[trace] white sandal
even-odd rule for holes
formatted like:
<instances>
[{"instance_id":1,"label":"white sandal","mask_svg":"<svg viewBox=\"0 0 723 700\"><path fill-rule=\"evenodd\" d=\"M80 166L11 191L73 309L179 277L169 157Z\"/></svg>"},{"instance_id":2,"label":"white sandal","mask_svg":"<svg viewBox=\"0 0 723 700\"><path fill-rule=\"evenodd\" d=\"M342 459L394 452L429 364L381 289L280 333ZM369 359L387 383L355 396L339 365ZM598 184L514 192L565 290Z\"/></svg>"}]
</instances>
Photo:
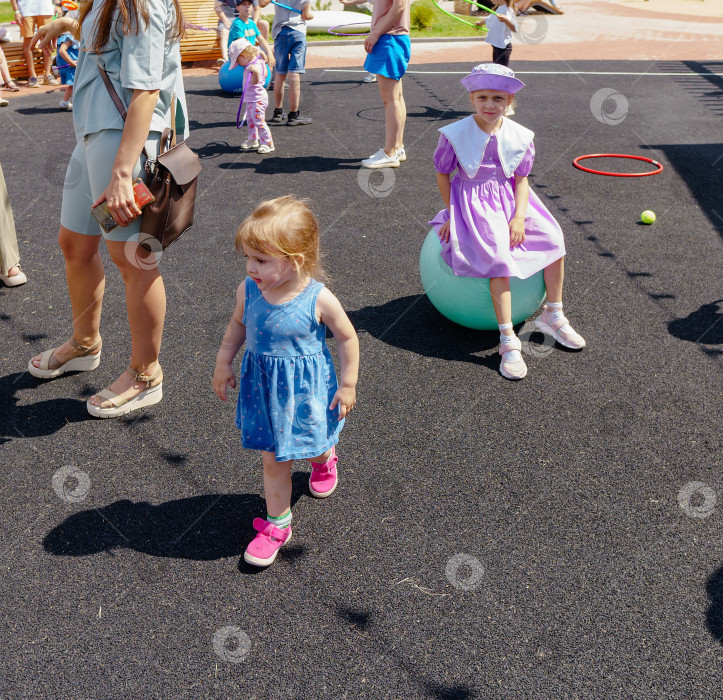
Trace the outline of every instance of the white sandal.
<instances>
[{"instance_id":1,"label":"white sandal","mask_svg":"<svg viewBox=\"0 0 723 700\"><path fill-rule=\"evenodd\" d=\"M140 372L136 372L130 365L125 372L133 377L135 382L146 383L146 388L135 396L129 399L125 399L109 389L105 389L95 394L112 405L106 407L93 405L88 399L87 410L91 415L101 418L112 418L125 415L137 409L153 405L161 401L162 397L162 380L156 386L151 384L163 375L160 366L154 375L150 376Z\"/></svg>"},{"instance_id":2,"label":"white sandal","mask_svg":"<svg viewBox=\"0 0 723 700\"><path fill-rule=\"evenodd\" d=\"M33 363L31 358L28 364L28 372L35 377L43 379L51 379L62 375L67 372L73 371L78 372L94 370L100 363L101 352L93 353L101 344L103 340L99 339L93 346L83 346L72 338L68 341L75 349L81 351L82 355L70 359L58 367L53 369L49 369L49 363L53 353L59 348L54 348L41 353L39 366L37 368Z\"/></svg>"},{"instance_id":3,"label":"white sandal","mask_svg":"<svg viewBox=\"0 0 723 700\"><path fill-rule=\"evenodd\" d=\"M522 380L527 374L527 367L520 353L522 347L521 342L516 335L508 336L501 335L499 352L501 356L501 361L499 371L505 378L513 380Z\"/></svg>"}]
</instances>

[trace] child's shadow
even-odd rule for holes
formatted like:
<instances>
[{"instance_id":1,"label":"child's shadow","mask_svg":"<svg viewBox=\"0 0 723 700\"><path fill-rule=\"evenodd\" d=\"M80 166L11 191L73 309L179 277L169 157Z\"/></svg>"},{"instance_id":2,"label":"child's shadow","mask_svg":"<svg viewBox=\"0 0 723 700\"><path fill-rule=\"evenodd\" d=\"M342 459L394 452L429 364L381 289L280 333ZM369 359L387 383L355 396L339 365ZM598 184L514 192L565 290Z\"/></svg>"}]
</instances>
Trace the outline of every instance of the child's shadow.
<instances>
[{"instance_id":1,"label":"child's shadow","mask_svg":"<svg viewBox=\"0 0 723 700\"><path fill-rule=\"evenodd\" d=\"M154 556L207 561L241 555L257 532L251 527L254 517L265 517L265 502L261 496L254 494L209 494L153 505L147 502L117 501L102 508L96 508L76 513L54 528L44 538L43 545L46 551L56 556L86 556L126 548ZM308 472L298 471L292 474L292 508L301 496L308 493ZM279 558L294 560L304 555L304 547L291 544L280 551ZM248 567L242 559L239 569L246 574L259 571L258 567Z\"/></svg>"},{"instance_id":2,"label":"child's shadow","mask_svg":"<svg viewBox=\"0 0 723 700\"><path fill-rule=\"evenodd\" d=\"M497 372L499 360L496 354L487 354L481 357L477 353L486 353L499 345L497 332L472 330L453 323L440 314L429 301L425 294L398 298L378 306L368 306L348 314L357 331L366 331L374 337L396 347L428 357L434 357L446 360L462 361L485 366Z\"/></svg>"},{"instance_id":3,"label":"child's shadow","mask_svg":"<svg viewBox=\"0 0 723 700\"><path fill-rule=\"evenodd\" d=\"M682 340L709 345L718 345L723 344L723 328L721 308L723 304L723 298L710 303L702 305L699 309L691 313L687 317L673 320L668 324L669 332L674 336Z\"/></svg>"}]
</instances>

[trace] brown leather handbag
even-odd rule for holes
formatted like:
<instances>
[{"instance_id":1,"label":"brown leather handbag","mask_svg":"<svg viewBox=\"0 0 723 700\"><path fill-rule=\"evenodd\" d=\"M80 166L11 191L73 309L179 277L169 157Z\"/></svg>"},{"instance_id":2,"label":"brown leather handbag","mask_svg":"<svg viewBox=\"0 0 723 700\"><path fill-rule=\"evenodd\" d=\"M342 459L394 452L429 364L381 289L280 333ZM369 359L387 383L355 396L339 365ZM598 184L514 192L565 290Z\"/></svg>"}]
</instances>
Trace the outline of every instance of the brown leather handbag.
<instances>
[{"instance_id":1,"label":"brown leather handbag","mask_svg":"<svg viewBox=\"0 0 723 700\"><path fill-rule=\"evenodd\" d=\"M185 141L176 144L175 129L165 128L159 146L159 154L155 161L148 158L145 148L143 152L146 156L146 183L156 200L144 207L138 244L147 250L157 252L165 249L193 225L194 209L198 176L202 168L198 157L188 146ZM99 71L110 96L125 122L127 112L105 71L99 67ZM174 94L171 103L171 123L175 128L175 111L176 99Z\"/></svg>"}]
</instances>

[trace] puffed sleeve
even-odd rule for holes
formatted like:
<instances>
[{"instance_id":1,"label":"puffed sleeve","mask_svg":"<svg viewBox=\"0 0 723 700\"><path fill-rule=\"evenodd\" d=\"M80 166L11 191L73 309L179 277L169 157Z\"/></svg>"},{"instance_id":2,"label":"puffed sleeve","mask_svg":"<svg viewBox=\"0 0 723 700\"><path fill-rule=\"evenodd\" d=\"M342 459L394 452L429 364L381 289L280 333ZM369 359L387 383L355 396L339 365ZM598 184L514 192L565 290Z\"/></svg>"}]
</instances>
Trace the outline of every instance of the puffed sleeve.
<instances>
[{"instance_id":1,"label":"puffed sleeve","mask_svg":"<svg viewBox=\"0 0 723 700\"><path fill-rule=\"evenodd\" d=\"M444 174L450 174L458 167L456 155L452 146L444 135L440 133L438 144L434 154L434 165L437 172Z\"/></svg>"},{"instance_id":2,"label":"puffed sleeve","mask_svg":"<svg viewBox=\"0 0 723 700\"><path fill-rule=\"evenodd\" d=\"M534 143L531 142L520 164L516 169L514 174L520 177L527 177L530 173L534 162L535 152Z\"/></svg>"},{"instance_id":3,"label":"puffed sleeve","mask_svg":"<svg viewBox=\"0 0 723 700\"><path fill-rule=\"evenodd\" d=\"M120 80L123 87L129 89L152 90L160 89L163 75L164 59L167 48L166 37L166 29L173 16L173 3L164 0L147 3L149 15L148 26L144 27L142 19L140 31L136 34L124 34L120 74Z\"/></svg>"}]
</instances>

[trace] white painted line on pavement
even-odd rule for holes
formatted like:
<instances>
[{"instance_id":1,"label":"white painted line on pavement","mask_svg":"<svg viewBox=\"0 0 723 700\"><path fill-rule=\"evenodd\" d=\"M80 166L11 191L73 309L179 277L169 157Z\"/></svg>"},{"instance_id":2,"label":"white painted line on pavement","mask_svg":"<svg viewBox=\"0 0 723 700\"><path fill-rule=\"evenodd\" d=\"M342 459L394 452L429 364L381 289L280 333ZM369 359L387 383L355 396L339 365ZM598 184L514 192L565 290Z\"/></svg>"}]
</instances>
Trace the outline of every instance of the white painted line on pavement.
<instances>
[{"instance_id":1,"label":"white painted line on pavement","mask_svg":"<svg viewBox=\"0 0 723 700\"><path fill-rule=\"evenodd\" d=\"M593 75L616 76L671 77L690 77L694 76L705 77L723 77L723 73L707 72L697 72L693 71L685 72L672 72L668 73L658 72L621 72L599 71L515 71L515 75ZM455 71L423 71L407 70L405 74L438 75L464 75L468 74L469 70ZM324 72L366 73L366 70L338 68L340 69L327 68Z\"/></svg>"}]
</instances>

